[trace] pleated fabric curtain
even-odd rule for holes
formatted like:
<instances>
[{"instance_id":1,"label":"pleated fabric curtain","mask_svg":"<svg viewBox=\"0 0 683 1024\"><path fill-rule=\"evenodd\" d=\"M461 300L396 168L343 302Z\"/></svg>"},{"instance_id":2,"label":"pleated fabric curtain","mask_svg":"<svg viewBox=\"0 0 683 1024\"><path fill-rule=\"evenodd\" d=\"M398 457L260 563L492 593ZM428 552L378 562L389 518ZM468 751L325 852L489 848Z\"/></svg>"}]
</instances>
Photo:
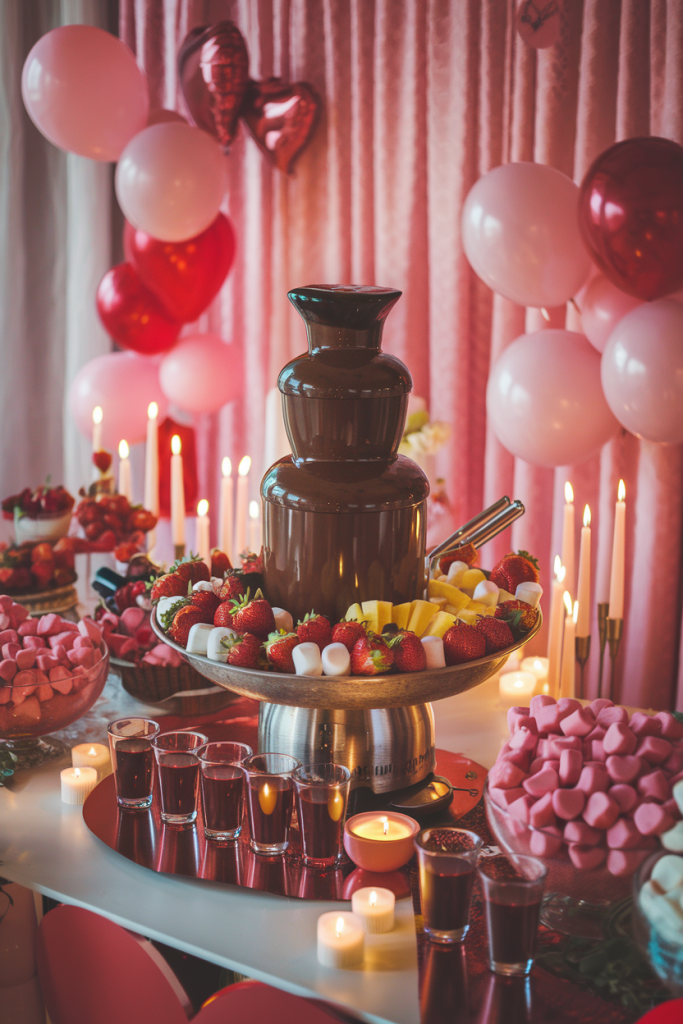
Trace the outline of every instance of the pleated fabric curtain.
<instances>
[{"instance_id":1,"label":"pleated fabric curtain","mask_svg":"<svg viewBox=\"0 0 683 1024\"><path fill-rule=\"evenodd\" d=\"M568 478L574 486L578 525L585 502L593 510L594 580L604 592L609 573L614 505L619 477L626 481L628 518L625 630L617 667L616 697L627 704L683 708L680 589L683 455L680 447L661 447L622 433L588 464L554 470L540 469L510 456L486 426L485 392L490 363L518 334L548 326L537 310L525 310L489 292L472 273L462 251L459 222L463 200L477 177L505 161L531 160L548 163L579 181L595 156L619 138L657 133L683 143L683 4L678 0L563 0L560 40L548 50L532 51L514 32L515 0L121 0L121 34L149 75L155 104L184 111L175 73L176 53L185 34L195 26L233 18L248 41L252 77L311 81L324 101L316 135L289 178L272 169L243 128L227 160L229 183L225 207L235 227L239 249L234 270L204 322L246 353L243 397L216 416L198 419L201 489L215 502L220 456L251 454L258 464L264 443L264 401L282 365L304 348L304 331L285 298L288 287L315 282L373 283L401 288L404 295L387 322L385 347L406 361L433 417L451 422L453 438L438 459L459 522L506 493L523 501L528 513L484 552L487 565L514 546L537 554L548 591L553 557L559 552L564 484ZM594 615L592 656L587 671L587 695L596 695L598 641ZM576 311L549 309L550 325L581 329Z\"/></svg>"}]
</instances>

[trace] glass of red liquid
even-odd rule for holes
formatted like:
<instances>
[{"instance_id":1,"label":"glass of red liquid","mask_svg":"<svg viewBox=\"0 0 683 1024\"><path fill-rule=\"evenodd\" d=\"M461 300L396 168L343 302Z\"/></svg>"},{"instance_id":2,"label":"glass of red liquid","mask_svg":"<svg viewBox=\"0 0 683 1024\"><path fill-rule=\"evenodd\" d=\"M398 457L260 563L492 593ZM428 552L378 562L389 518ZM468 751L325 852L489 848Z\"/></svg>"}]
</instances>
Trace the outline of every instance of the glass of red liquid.
<instances>
[{"instance_id":1,"label":"glass of red liquid","mask_svg":"<svg viewBox=\"0 0 683 1024\"><path fill-rule=\"evenodd\" d=\"M159 724L154 720L142 718L126 718L110 723L108 727L108 736L118 804L124 809L145 809L151 806L153 794L153 780L154 754L152 744L160 729Z\"/></svg>"},{"instance_id":2,"label":"glass of red liquid","mask_svg":"<svg viewBox=\"0 0 683 1024\"><path fill-rule=\"evenodd\" d=\"M294 788L292 773L301 766L301 762L292 756L276 753L253 754L243 762L242 767L245 775L247 806L250 831L250 844L254 853L274 855L284 852L289 844L288 836L294 802Z\"/></svg>"},{"instance_id":3,"label":"glass of red liquid","mask_svg":"<svg viewBox=\"0 0 683 1024\"><path fill-rule=\"evenodd\" d=\"M510 859L502 855L483 858L478 865L485 903L489 942L490 969L497 974L509 976L524 976L530 973L536 951L537 935L547 870L546 865L538 858L513 854Z\"/></svg>"},{"instance_id":4,"label":"glass of red liquid","mask_svg":"<svg viewBox=\"0 0 683 1024\"><path fill-rule=\"evenodd\" d=\"M199 759L196 751L207 742L207 737L199 732L187 731L174 731L157 736L153 742L154 754L156 759L161 799L161 818L165 823L183 826L192 824L196 820L199 774Z\"/></svg>"},{"instance_id":5,"label":"glass of red liquid","mask_svg":"<svg viewBox=\"0 0 683 1024\"><path fill-rule=\"evenodd\" d=\"M444 827L424 830L415 839L418 860L420 893L425 932L433 941L447 943L461 942L468 932L471 896L480 852L484 841L473 832L456 828Z\"/></svg>"},{"instance_id":6,"label":"glass of red liquid","mask_svg":"<svg viewBox=\"0 0 683 1024\"><path fill-rule=\"evenodd\" d=\"M298 819L301 836L303 859L306 865L329 868L337 864L341 858L343 847L343 833L350 782L350 771L344 766L332 763L314 763L301 766L293 773Z\"/></svg>"},{"instance_id":7,"label":"glass of red liquid","mask_svg":"<svg viewBox=\"0 0 683 1024\"><path fill-rule=\"evenodd\" d=\"M205 836L209 839L219 841L231 841L238 838L242 827L244 779L241 762L254 753L248 745L236 742L210 742L196 751L200 766L200 777Z\"/></svg>"}]
</instances>

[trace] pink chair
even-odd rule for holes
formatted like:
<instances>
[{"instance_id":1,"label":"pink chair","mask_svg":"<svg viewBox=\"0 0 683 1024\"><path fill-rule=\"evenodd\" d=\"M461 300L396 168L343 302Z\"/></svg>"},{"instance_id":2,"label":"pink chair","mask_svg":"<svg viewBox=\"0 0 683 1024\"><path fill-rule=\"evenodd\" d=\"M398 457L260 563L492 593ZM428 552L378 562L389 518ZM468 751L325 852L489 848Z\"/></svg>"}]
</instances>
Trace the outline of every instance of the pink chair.
<instances>
[{"instance_id":1,"label":"pink chair","mask_svg":"<svg viewBox=\"0 0 683 1024\"><path fill-rule=\"evenodd\" d=\"M683 1019L683 998L665 1002L648 1011L644 1016L639 1019L638 1024L679 1024Z\"/></svg>"},{"instance_id":2,"label":"pink chair","mask_svg":"<svg viewBox=\"0 0 683 1024\"><path fill-rule=\"evenodd\" d=\"M338 1024L342 1022L350 1024L357 1019L338 1010L320 1006L318 1002L305 999L253 980L246 980L234 984L218 992L205 1002L199 1013L193 1020L193 1024Z\"/></svg>"}]
</instances>

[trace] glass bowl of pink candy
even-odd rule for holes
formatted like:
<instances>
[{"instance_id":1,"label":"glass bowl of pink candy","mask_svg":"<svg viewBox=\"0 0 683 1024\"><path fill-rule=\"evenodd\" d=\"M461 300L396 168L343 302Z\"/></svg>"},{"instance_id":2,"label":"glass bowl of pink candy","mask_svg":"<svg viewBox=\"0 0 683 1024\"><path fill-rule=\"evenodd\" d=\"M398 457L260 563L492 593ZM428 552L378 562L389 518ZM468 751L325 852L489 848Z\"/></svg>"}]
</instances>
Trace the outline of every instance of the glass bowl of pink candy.
<instances>
[{"instance_id":1,"label":"glass bowl of pink candy","mask_svg":"<svg viewBox=\"0 0 683 1024\"><path fill-rule=\"evenodd\" d=\"M54 613L31 619L23 606L14 604L4 613L10 620L8 628L0 632L2 659L0 663L0 740L16 757L16 769L34 767L64 755L68 749L61 740L49 735L75 722L91 708L102 692L109 671L109 654L98 627L92 622L74 623Z\"/></svg>"},{"instance_id":2,"label":"glass bowl of pink candy","mask_svg":"<svg viewBox=\"0 0 683 1024\"><path fill-rule=\"evenodd\" d=\"M607 908L630 894L634 873L651 853L661 847L658 836L681 818L670 790L683 771L683 725L665 711L653 717L636 711L630 719L626 710L602 698L588 705L572 699L556 701L544 696L532 698L531 708L511 708L508 713L510 735L488 777L485 790L486 817L498 844L506 853L539 856L549 867L542 919L547 926L566 933L589 938L601 937Z\"/></svg>"}]
</instances>

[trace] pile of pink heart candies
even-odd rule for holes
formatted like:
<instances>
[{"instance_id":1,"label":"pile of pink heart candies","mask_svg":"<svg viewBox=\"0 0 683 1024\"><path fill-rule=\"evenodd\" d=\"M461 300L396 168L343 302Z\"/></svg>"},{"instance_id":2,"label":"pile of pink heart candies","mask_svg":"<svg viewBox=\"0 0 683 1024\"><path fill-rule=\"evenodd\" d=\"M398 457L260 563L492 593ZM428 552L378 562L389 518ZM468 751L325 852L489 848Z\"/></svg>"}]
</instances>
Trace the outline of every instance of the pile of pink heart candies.
<instances>
[{"instance_id":1,"label":"pile of pink heart candies","mask_svg":"<svg viewBox=\"0 0 683 1024\"><path fill-rule=\"evenodd\" d=\"M490 798L514 820L531 829L530 850L535 856L553 858L566 846L571 861L578 870L591 870L604 864L614 876L630 876L652 849L659 846L658 837L673 828L682 815L672 795L672 786L683 777L683 724L666 711L652 716L637 711L629 718L627 710L602 697L585 706L575 699L559 699L542 695L531 698L530 708L514 707L508 711L509 736L488 776Z\"/></svg>"}]
</instances>

